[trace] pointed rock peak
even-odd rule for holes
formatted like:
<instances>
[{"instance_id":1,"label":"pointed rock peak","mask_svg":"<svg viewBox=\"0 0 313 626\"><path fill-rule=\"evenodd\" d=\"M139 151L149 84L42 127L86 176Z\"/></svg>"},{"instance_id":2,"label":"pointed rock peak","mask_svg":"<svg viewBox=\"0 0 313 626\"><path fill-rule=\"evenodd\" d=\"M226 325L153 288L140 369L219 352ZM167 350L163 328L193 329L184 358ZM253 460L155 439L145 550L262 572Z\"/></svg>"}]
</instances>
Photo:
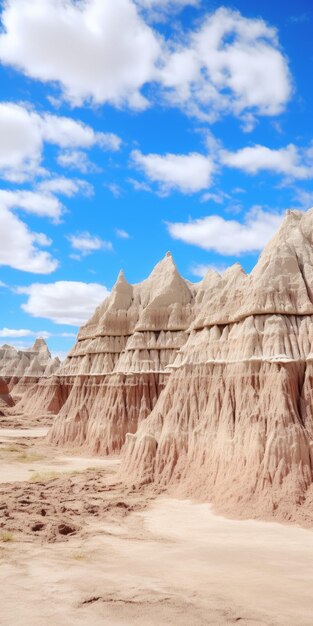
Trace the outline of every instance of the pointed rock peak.
<instances>
[{"instance_id":1,"label":"pointed rock peak","mask_svg":"<svg viewBox=\"0 0 313 626\"><path fill-rule=\"evenodd\" d=\"M147 279L140 284L141 302L144 307L148 305L161 306L167 306L174 303L178 303L185 304L191 300L192 296L191 291L187 283L178 271L171 254L167 253L157 264Z\"/></svg>"},{"instance_id":2,"label":"pointed rock peak","mask_svg":"<svg viewBox=\"0 0 313 626\"><path fill-rule=\"evenodd\" d=\"M203 278L201 282L206 283L214 282L217 280L221 279L221 273L220 273L216 270L212 268L209 268Z\"/></svg>"},{"instance_id":3,"label":"pointed rock peak","mask_svg":"<svg viewBox=\"0 0 313 626\"><path fill-rule=\"evenodd\" d=\"M235 263L227 268L223 274L223 278L227 279L239 276L244 277L248 276L242 266L238 263Z\"/></svg>"},{"instance_id":4,"label":"pointed rock peak","mask_svg":"<svg viewBox=\"0 0 313 626\"><path fill-rule=\"evenodd\" d=\"M125 276L124 271L122 268L119 272L116 282L116 286L118 284L129 284L126 279Z\"/></svg>"},{"instance_id":5,"label":"pointed rock peak","mask_svg":"<svg viewBox=\"0 0 313 626\"><path fill-rule=\"evenodd\" d=\"M31 349L33 351L42 351L43 349L48 350L48 347L46 342L44 338L40 337L38 337L35 341Z\"/></svg>"},{"instance_id":6,"label":"pointed rock peak","mask_svg":"<svg viewBox=\"0 0 313 626\"><path fill-rule=\"evenodd\" d=\"M149 276L147 280L153 277L160 275L171 274L175 274L183 280L179 273L173 258L170 252L167 252L163 258L156 264Z\"/></svg>"},{"instance_id":7,"label":"pointed rock peak","mask_svg":"<svg viewBox=\"0 0 313 626\"><path fill-rule=\"evenodd\" d=\"M118 291L118 293L126 291L128 292L132 287L131 286L127 281L123 270L120 270L116 281L112 289L112 291L113 297Z\"/></svg>"}]
</instances>

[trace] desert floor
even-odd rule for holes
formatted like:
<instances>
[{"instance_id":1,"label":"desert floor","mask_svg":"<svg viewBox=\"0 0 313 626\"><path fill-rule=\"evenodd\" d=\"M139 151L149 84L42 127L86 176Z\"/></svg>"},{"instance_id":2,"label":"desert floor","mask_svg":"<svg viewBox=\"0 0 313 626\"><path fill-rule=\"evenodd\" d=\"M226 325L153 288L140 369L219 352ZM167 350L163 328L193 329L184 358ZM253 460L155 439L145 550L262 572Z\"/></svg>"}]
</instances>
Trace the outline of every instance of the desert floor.
<instances>
[{"instance_id":1,"label":"desert floor","mask_svg":"<svg viewBox=\"0 0 313 626\"><path fill-rule=\"evenodd\" d=\"M141 491L124 488L117 480L118 460L81 457L76 450L55 450L45 443L46 429L0 429L0 550L1 626L128 626L173 625L190 626L235 624L250 625L313 626L313 532L298 527L258 521L235 521L214 515L209 505L168 498L147 488Z\"/></svg>"}]
</instances>

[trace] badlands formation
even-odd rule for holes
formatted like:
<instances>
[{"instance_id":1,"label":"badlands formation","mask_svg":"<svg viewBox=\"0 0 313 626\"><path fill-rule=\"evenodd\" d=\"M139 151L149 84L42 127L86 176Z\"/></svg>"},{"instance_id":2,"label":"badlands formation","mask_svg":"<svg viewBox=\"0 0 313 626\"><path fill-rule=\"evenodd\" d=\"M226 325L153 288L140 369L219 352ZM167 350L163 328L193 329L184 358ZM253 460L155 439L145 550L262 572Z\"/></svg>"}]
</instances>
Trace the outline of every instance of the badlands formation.
<instances>
[{"instance_id":1,"label":"badlands formation","mask_svg":"<svg viewBox=\"0 0 313 626\"><path fill-rule=\"evenodd\" d=\"M14 347L7 344L0 346L0 375L7 385L15 400L20 400L27 390L31 388L38 383L39 379L47 377L54 373L59 367L60 361L57 357L53 359L45 341L43 338L37 338L32 347L26 350L18 350Z\"/></svg>"},{"instance_id":2,"label":"badlands formation","mask_svg":"<svg viewBox=\"0 0 313 626\"><path fill-rule=\"evenodd\" d=\"M4 415L8 407L10 407L14 406L14 402L9 392L9 389L7 384L4 379L0 377L0 416Z\"/></svg>"},{"instance_id":3,"label":"badlands formation","mask_svg":"<svg viewBox=\"0 0 313 626\"><path fill-rule=\"evenodd\" d=\"M139 485L148 483L212 502L222 511L250 517L274 517L312 525L313 517L312 457L313 451L313 209L305 213L289 210L279 231L265 249L252 273L248 276L237 263L222 275L210 270L201 283L191 284L180 276L169 253L155 268L150 276L140 284L130 286L121 273L110 295L79 333L77 342L55 375L42 378L36 386L25 393L22 403L29 403L42 413L52 412L57 414L48 438L52 444L83 446L92 453L103 455L122 452L121 476L126 483Z\"/></svg>"}]
</instances>

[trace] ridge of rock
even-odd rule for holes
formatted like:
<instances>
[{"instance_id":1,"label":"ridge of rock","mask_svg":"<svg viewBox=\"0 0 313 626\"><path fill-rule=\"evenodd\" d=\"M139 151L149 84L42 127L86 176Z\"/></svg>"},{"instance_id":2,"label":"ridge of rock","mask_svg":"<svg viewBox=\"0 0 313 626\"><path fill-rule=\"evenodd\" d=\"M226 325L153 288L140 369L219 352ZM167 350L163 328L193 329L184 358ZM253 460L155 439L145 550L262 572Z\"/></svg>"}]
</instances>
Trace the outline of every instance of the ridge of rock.
<instances>
[{"instance_id":1,"label":"ridge of rock","mask_svg":"<svg viewBox=\"0 0 313 626\"><path fill-rule=\"evenodd\" d=\"M59 359L53 359L45 340L39 336L35 341L31 348L24 350L17 350L13 345L5 344L0 347L0 375L4 380L8 386L10 392L16 401L20 399L28 387L32 387L42 377L56 372L60 364Z\"/></svg>"},{"instance_id":2,"label":"ridge of rock","mask_svg":"<svg viewBox=\"0 0 313 626\"><path fill-rule=\"evenodd\" d=\"M183 495L208 499L225 512L248 517L272 517L313 524L313 235L313 209L306 213L292 211L287 214L278 232L265 248L251 274L247 274L237 263L221 275L211 270L196 286L182 279L170 255L160 261L145 281L132 286L120 275L110 295L79 333L77 342L55 376L42 380L33 391L31 400L39 409L58 413L48 438L55 443L81 445L100 455L122 451L121 479L131 484L152 482L163 487L169 486Z\"/></svg>"}]
</instances>

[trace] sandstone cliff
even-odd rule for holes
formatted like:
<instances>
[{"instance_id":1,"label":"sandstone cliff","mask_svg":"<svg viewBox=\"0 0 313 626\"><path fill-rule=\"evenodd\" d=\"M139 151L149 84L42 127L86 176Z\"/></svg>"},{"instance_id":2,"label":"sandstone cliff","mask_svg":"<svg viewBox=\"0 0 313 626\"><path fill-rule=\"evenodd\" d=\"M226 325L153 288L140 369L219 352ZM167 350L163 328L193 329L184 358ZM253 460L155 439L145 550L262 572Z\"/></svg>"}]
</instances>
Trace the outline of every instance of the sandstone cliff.
<instances>
[{"instance_id":1,"label":"sandstone cliff","mask_svg":"<svg viewBox=\"0 0 313 626\"><path fill-rule=\"evenodd\" d=\"M3 416L8 408L14 406L14 402L9 392L8 386L7 385L4 379L0 377L0 416Z\"/></svg>"},{"instance_id":2,"label":"sandstone cliff","mask_svg":"<svg viewBox=\"0 0 313 626\"><path fill-rule=\"evenodd\" d=\"M265 249L252 273L247 276L238 265L226 271L207 293L190 327L188 339L170 366L172 373L164 390L148 418L140 424L137 433L128 435L123 454L122 474L125 480L144 483L153 481L162 486L177 485L184 495L209 499L224 510L247 516L275 516L286 519L294 519L311 524L313 520L313 454L313 209L305 213L294 211L288 212L280 230Z\"/></svg>"},{"instance_id":3,"label":"sandstone cliff","mask_svg":"<svg viewBox=\"0 0 313 626\"><path fill-rule=\"evenodd\" d=\"M60 369L53 384L47 381L40 393L48 409L55 408L59 413L50 434L50 440L56 443L73 443L86 446L93 452L105 454L119 451L124 443L127 432L136 432L138 424L149 415L167 381L169 374L168 365L174 362L178 351L186 341L186 332L192 320L196 289L180 276L169 252L154 269L150 276L140 284L130 286L121 272L109 297L96 311L94 315L80 331L77 342Z\"/></svg>"},{"instance_id":4,"label":"sandstone cliff","mask_svg":"<svg viewBox=\"0 0 313 626\"><path fill-rule=\"evenodd\" d=\"M164 258L144 282L130 286L121 272L110 295L79 333L77 342L56 375L40 381L35 400L39 409L58 413L49 436L54 443L82 445L99 454L118 452L123 447L121 477L131 483L153 482L157 485L179 491L184 495L208 499L226 511L249 516L275 516L311 524L313 520L313 456L313 209L306 213L289 211L279 231L263 252L254 270L248 276L238 263L220 275L212 270L195 286L180 276L170 255Z\"/></svg>"},{"instance_id":5,"label":"sandstone cliff","mask_svg":"<svg viewBox=\"0 0 313 626\"><path fill-rule=\"evenodd\" d=\"M0 347L0 375L7 383L10 391L16 400L19 400L33 385L38 383L39 379L53 374L59 368L60 362L58 358L53 358L44 339L37 338L32 347L27 350L18 350L14 347L6 344Z\"/></svg>"}]
</instances>

